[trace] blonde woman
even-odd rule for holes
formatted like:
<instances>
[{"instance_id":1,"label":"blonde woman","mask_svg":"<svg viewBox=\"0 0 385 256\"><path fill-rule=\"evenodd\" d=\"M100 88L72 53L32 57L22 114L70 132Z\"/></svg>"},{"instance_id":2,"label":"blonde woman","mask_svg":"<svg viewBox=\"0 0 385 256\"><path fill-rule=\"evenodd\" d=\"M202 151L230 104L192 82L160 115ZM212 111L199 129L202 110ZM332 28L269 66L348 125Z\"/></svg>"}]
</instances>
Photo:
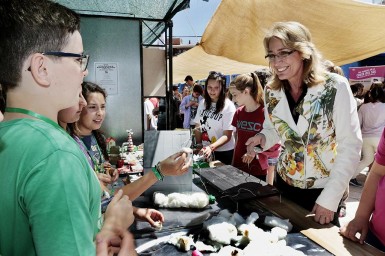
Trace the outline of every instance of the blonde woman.
<instances>
[{"instance_id":1,"label":"blonde woman","mask_svg":"<svg viewBox=\"0 0 385 256\"><path fill-rule=\"evenodd\" d=\"M262 131L247 142L249 152L253 152L254 146L261 145L264 149L269 148L280 140L283 147L277 166L277 179L275 185L283 195L305 208L314 213L314 220L321 224L332 223L339 225L338 218L339 204L350 179L355 171L352 167L359 163L362 141L355 101L346 78L336 74L327 72L324 68L321 56L312 41L310 32L306 27L297 22L276 22L267 33L264 39L264 45L266 52L266 56L273 74L271 79L265 87L265 120Z\"/></svg>"}]
</instances>

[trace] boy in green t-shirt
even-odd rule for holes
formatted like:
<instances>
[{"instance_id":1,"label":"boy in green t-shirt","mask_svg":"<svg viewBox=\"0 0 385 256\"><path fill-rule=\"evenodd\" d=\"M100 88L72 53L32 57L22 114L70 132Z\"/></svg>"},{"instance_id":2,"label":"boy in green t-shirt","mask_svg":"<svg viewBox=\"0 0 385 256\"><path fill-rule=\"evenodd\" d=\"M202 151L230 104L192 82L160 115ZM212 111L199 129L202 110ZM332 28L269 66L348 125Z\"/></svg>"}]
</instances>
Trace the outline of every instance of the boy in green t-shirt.
<instances>
[{"instance_id":1,"label":"boy in green t-shirt","mask_svg":"<svg viewBox=\"0 0 385 256\"><path fill-rule=\"evenodd\" d=\"M89 56L83 54L82 38L79 32L80 19L76 13L56 3L44 0L13 0L2 2L0 6L0 79L2 98L6 99L4 118L0 125L0 174L3 178L0 181L0 255L96 255L94 238L99 231L97 242L99 248L106 248L99 243L109 244L116 237L126 237L127 228L133 221L131 202L121 192L116 195L105 215L103 226L99 233L100 213L100 189L98 181L83 154L72 138L57 124L58 111L78 104L83 78L88 74L87 65ZM134 252L132 242L129 249ZM0 109L4 109L2 100Z\"/></svg>"}]
</instances>

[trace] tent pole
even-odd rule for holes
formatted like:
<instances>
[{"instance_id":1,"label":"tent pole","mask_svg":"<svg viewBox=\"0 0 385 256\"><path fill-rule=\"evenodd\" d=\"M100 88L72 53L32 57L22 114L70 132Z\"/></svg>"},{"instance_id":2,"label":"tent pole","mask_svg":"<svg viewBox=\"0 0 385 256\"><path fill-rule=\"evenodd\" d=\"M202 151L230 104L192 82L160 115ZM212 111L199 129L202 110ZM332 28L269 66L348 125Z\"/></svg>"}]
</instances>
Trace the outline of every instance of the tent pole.
<instances>
[{"instance_id":1,"label":"tent pole","mask_svg":"<svg viewBox=\"0 0 385 256\"><path fill-rule=\"evenodd\" d=\"M167 108L167 112L168 116L167 121L167 129L170 130L172 129L172 124L177 121L175 120L174 119L174 114L173 116L174 111L172 102L173 92L172 88L173 86L173 45L172 41L173 35L172 31L173 25L172 19L165 22L169 32L168 35L168 51L167 49L168 54L167 54L169 66L168 64L168 76L169 74L168 83L168 88L166 92Z\"/></svg>"}]
</instances>

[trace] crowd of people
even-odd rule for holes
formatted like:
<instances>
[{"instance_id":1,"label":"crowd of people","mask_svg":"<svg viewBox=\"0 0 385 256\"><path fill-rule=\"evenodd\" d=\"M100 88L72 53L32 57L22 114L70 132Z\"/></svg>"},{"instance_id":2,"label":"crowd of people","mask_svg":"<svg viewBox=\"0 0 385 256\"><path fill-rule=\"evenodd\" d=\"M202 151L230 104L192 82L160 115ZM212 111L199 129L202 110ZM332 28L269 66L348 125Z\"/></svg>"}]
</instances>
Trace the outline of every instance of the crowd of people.
<instances>
[{"instance_id":1,"label":"crowd of people","mask_svg":"<svg viewBox=\"0 0 385 256\"><path fill-rule=\"evenodd\" d=\"M104 136L100 129L106 115L106 91L97 84L83 81L87 74L88 55L84 55L80 26L80 17L72 10L50 1L31 0L27 2L11 1L0 7L0 51L2 55L0 62L0 173L6 178L0 180L1 204L3 209L0 213L0 255L107 255L112 252L121 255L136 255L133 237L127 230L136 218L147 221L154 227L156 221L163 222L165 217L157 210L132 207L131 202L152 185L167 176L184 175L192 162L187 159L188 152L182 150L160 162L140 179L115 191L109 186L119 177L116 169L110 164ZM216 70L209 73L203 86L196 84L191 76L187 76L181 94L178 88L173 88L173 101L175 105L174 128L190 129L195 137L195 146L205 158L218 160L225 164L232 165L277 187L281 194L314 214L314 220L321 224L333 223L339 227L339 218L351 179L366 167L371 166L355 218L341 229L341 234L355 241L370 243L381 250L385 250L385 229L381 223L384 217L385 133L385 117L381 114L385 109L384 85L377 81L363 96L358 85L350 85L339 68L329 61L324 60L314 44L309 30L299 22L276 22L267 32L263 42L270 71L259 74L254 72L237 76L226 89L226 77ZM159 102L156 98L144 99L144 130L156 130Z\"/></svg>"}]
</instances>

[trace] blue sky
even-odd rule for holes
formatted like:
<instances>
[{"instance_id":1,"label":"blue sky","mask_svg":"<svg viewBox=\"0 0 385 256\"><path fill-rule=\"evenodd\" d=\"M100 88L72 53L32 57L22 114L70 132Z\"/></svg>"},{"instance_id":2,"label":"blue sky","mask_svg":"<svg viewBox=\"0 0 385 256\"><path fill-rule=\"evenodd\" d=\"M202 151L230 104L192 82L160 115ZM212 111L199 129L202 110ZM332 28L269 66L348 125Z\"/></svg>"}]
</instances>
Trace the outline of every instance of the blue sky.
<instances>
[{"instance_id":1,"label":"blue sky","mask_svg":"<svg viewBox=\"0 0 385 256\"><path fill-rule=\"evenodd\" d=\"M222 0L209 0L208 2L201 0L190 0L190 8L181 11L176 14L173 19L173 37L182 37L182 43L187 44L190 42L195 45L197 41L199 41L208 23L221 1ZM193 36L191 37L184 37L186 36Z\"/></svg>"}]
</instances>

